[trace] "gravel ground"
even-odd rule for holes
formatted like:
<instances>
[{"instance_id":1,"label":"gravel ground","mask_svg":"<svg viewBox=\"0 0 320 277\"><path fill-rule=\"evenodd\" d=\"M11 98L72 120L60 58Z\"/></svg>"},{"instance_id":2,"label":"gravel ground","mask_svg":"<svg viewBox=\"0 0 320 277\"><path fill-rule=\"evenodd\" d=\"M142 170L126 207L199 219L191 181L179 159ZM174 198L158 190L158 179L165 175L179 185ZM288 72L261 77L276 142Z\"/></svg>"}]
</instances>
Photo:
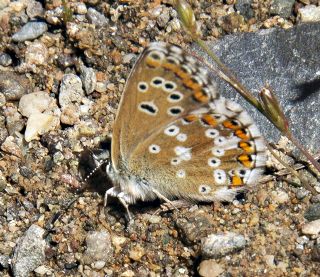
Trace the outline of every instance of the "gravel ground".
<instances>
[{"instance_id":1,"label":"gravel ground","mask_svg":"<svg viewBox=\"0 0 320 277\"><path fill-rule=\"evenodd\" d=\"M271 159L266 181L245 195L241 195L231 203L215 203L159 212L160 202L140 203L132 207L134 222L127 227L122 207L115 203L103 209L103 197L99 193L108 187L101 170L90 181L91 189L84 190L78 168L80 155L84 149L95 148L112 133L112 124L125 81L139 53L152 41L167 41L187 49L190 41L181 27L169 0L141 1L122 0L114 1L85 0L80 1L25 1L0 0L0 216L0 276L206 276L320 276L320 183L315 174L304 169L300 171L310 186L316 188L314 194L301 187L299 180L289 175L280 176L275 173L282 167ZM204 40L215 40L225 35L240 32L250 32L273 27L289 28L302 22L320 21L320 2L315 0L285 1L239 0L192 1ZM278 146L285 151L292 151L284 139ZM284 157L290 164L294 163L294 159ZM89 159L84 163L89 166Z\"/></svg>"}]
</instances>

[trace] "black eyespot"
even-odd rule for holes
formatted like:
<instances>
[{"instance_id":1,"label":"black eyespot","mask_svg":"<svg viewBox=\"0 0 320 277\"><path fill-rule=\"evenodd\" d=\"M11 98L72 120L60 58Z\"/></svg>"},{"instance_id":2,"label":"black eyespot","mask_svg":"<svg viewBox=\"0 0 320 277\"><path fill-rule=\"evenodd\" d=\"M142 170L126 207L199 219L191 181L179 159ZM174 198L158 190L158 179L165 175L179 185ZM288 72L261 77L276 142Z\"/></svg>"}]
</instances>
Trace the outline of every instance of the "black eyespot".
<instances>
[{"instance_id":1,"label":"black eyespot","mask_svg":"<svg viewBox=\"0 0 320 277\"><path fill-rule=\"evenodd\" d=\"M201 192L203 193L207 191L207 188L203 186L201 188Z\"/></svg>"},{"instance_id":2,"label":"black eyespot","mask_svg":"<svg viewBox=\"0 0 320 277\"><path fill-rule=\"evenodd\" d=\"M154 85L158 85L162 84L162 79L154 79L153 82Z\"/></svg>"},{"instance_id":3,"label":"black eyespot","mask_svg":"<svg viewBox=\"0 0 320 277\"><path fill-rule=\"evenodd\" d=\"M242 169L240 170L239 171L239 175L244 176L246 172L246 170Z\"/></svg>"},{"instance_id":4,"label":"black eyespot","mask_svg":"<svg viewBox=\"0 0 320 277\"><path fill-rule=\"evenodd\" d=\"M151 58L153 58L155 60L160 60L161 58L159 54L155 52L151 54Z\"/></svg>"},{"instance_id":5,"label":"black eyespot","mask_svg":"<svg viewBox=\"0 0 320 277\"><path fill-rule=\"evenodd\" d=\"M150 113L155 114L157 112L155 108L147 104L142 104L140 105L141 109L145 110Z\"/></svg>"},{"instance_id":6,"label":"black eyespot","mask_svg":"<svg viewBox=\"0 0 320 277\"><path fill-rule=\"evenodd\" d=\"M182 112L181 108L176 108L178 107L174 108L170 108L169 110L172 115L177 115L181 113Z\"/></svg>"},{"instance_id":7,"label":"black eyespot","mask_svg":"<svg viewBox=\"0 0 320 277\"><path fill-rule=\"evenodd\" d=\"M211 163L214 164L218 163L217 162L215 159L211 159Z\"/></svg>"},{"instance_id":8,"label":"black eyespot","mask_svg":"<svg viewBox=\"0 0 320 277\"><path fill-rule=\"evenodd\" d=\"M231 124L234 126L239 126L240 125L238 121L236 120L231 120Z\"/></svg>"},{"instance_id":9,"label":"black eyespot","mask_svg":"<svg viewBox=\"0 0 320 277\"><path fill-rule=\"evenodd\" d=\"M140 83L139 85L139 89L143 91L145 91L147 89L147 85L143 83Z\"/></svg>"},{"instance_id":10,"label":"black eyespot","mask_svg":"<svg viewBox=\"0 0 320 277\"><path fill-rule=\"evenodd\" d=\"M173 93L169 96L171 98L169 99L176 100L180 100L181 99L181 95Z\"/></svg>"},{"instance_id":11,"label":"black eyespot","mask_svg":"<svg viewBox=\"0 0 320 277\"><path fill-rule=\"evenodd\" d=\"M214 119L220 119L221 117L221 115L212 115L216 118Z\"/></svg>"},{"instance_id":12,"label":"black eyespot","mask_svg":"<svg viewBox=\"0 0 320 277\"><path fill-rule=\"evenodd\" d=\"M170 90L174 89L174 85L172 83L168 82L166 83L165 84L165 88L169 90Z\"/></svg>"}]
</instances>

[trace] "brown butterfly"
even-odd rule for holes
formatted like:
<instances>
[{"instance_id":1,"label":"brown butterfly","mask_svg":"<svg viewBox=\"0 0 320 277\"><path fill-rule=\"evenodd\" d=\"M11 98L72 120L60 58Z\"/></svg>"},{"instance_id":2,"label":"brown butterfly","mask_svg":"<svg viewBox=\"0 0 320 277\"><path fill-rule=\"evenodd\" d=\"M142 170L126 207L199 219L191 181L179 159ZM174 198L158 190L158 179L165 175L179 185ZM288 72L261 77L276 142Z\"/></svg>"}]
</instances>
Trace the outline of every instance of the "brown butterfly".
<instances>
[{"instance_id":1,"label":"brown butterfly","mask_svg":"<svg viewBox=\"0 0 320 277\"><path fill-rule=\"evenodd\" d=\"M149 45L143 52L136 63L127 81L114 124L110 159L107 164L107 172L114 186L105 193L105 204L109 195L117 197L127 210L129 217L128 205L140 200L145 201L158 198L168 201L173 198L194 201L231 201L236 193L257 182L264 169L266 161L266 150L264 141L257 127L246 111L237 103L220 96L213 81L209 79L207 70L203 68L195 58L187 54L179 47L160 42L156 42Z\"/></svg>"}]
</instances>

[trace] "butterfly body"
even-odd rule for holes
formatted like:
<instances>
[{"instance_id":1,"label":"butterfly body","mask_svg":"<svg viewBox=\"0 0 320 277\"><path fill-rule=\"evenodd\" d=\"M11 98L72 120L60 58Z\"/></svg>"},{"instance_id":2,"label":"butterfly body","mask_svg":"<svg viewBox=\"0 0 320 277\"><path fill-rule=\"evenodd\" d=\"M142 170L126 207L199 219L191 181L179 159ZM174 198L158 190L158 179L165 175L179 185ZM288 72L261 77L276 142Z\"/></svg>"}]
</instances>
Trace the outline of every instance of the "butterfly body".
<instances>
[{"instance_id":1,"label":"butterfly body","mask_svg":"<svg viewBox=\"0 0 320 277\"><path fill-rule=\"evenodd\" d=\"M113 130L111 153L111 162L107 168L107 172L113 181L114 187L107 191L106 195L116 196L126 207L138 200L146 201L161 198L167 201L174 198L180 198L192 201L200 201L231 200L238 191L255 184L262 173L266 160L265 145L258 129L248 114L239 104L221 97L205 69L201 67L197 60L183 52L179 47L158 42L152 44L143 51L131 72L121 99Z\"/></svg>"}]
</instances>

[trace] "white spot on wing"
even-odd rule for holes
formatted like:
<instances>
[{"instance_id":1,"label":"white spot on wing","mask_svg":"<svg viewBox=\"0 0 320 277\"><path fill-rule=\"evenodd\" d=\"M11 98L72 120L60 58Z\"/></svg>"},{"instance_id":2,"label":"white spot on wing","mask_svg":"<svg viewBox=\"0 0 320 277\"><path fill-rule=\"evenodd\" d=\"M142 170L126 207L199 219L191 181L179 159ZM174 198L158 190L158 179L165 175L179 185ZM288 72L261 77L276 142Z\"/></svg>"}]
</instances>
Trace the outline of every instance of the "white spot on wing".
<instances>
[{"instance_id":1,"label":"white spot on wing","mask_svg":"<svg viewBox=\"0 0 320 277\"><path fill-rule=\"evenodd\" d=\"M164 134L169 135L167 136L172 136L172 137L177 135L177 133L178 135L180 130L179 127L175 125L172 125L168 127L164 130Z\"/></svg>"},{"instance_id":2,"label":"white spot on wing","mask_svg":"<svg viewBox=\"0 0 320 277\"><path fill-rule=\"evenodd\" d=\"M213 171L213 173L214 181L218 184L225 184L227 180L227 177L225 171L221 169L217 169Z\"/></svg>"},{"instance_id":3,"label":"white spot on wing","mask_svg":"<svg viewBox=\"0 0 320 277\"><path fill-rule=\"evenodd\" d=\"M200 194L207 194L211 191L211 187L209 185L201 184L203 185L199 185L198 190Z\"/></svg>"},{"instance_id":4,"label":"white spot on wing","mask_svg":"<svg viewBox=\"0 0 320 277\"><path fill-rule=\"evenodd\" d=\"M161 150L160 146L155 144L153 144L149 146L149 152L153 154L158 154Z\"/></svg>"},{"instance_id":5,"label":"white spot on wing","mask_svg":"<svg viewBox=\"0 0 320 277\"><path fill-rule=\"evenodd\" d=\"M192 156L191 152L191 148L187 148L182 146L176 146L174 149L175 152L178 157L182 160L186 161L190 160Z\"/></svg>"},{"instance_id":6,"label":"white spot on wing","mask_svg":"<svg viewBox=\"0 0 320 277\"><path fill-rule=\"evenodd\" d=\"M221 162L221 160L215 157L212 157L208 159L208 165L211 167L216 167L220 166Z\"/></svg>"},{"instance_id":7,"label":"white spot on wing","mask_svg":"<svg viewBox=\"0 0 320 277\"><path fill-rule=\"evenodd\" d=\"M176 139L181 142L185 142L187 139L187 135L183 133L181 133L177 135Z\"/></svg>"},{"instance_id":8,"label":"white spot on wing","mask_svg":"<svg viewBox=\"0 0 320 277\"><path fill-rule=\"evenodd\" d=\"M217 138L215 137L219 136L219 131L217 129L210 128L209 130L208 128L205 132L205 136L209 138Z\"/></svg>"},{"instance_id":9,"label":"white spot on wing","mask_svg":"<svg viewBox=\"0 0 320 277\"><path fill-rule=\"evenodd\" d=\"M182 169L181 169L176 172L176 176L179 178L185 178L186 174L186 172Z\"/></svg>"}]
</instances>

